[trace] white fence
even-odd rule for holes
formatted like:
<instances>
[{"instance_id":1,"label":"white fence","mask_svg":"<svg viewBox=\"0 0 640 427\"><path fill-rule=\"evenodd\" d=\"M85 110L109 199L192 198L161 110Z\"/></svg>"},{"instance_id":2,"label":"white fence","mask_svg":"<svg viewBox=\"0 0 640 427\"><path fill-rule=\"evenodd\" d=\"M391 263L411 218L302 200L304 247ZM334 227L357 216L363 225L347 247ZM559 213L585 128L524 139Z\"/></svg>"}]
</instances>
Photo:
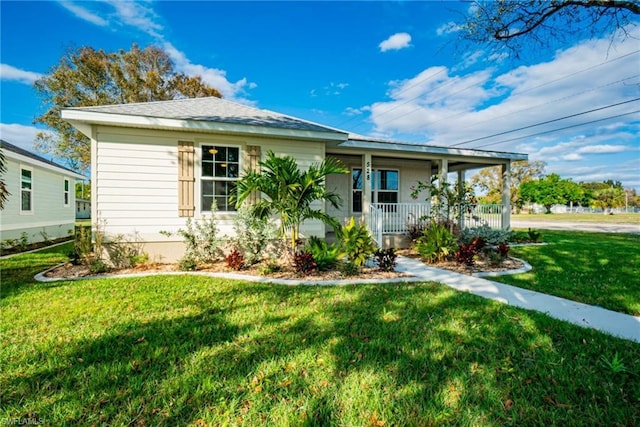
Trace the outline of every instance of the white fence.
<instances>
[{"instance_id":1,"label":"white fence","mask_svg":"<svg viewBox=\"0 0 640 427\"><path fill-rule=\"evenodd\" d=\"M370 211L368 223L370 230L377 242L381 242L383 234L398 234L407 233L410 227L422 224L428 223L431 217L431 208L430 204L412 203L372 203L370 207ZM498 229L502 227L502 204L493 204L491 205L461 205L452 214L452 218L461 219L461 227L477 227L485 225ZM463 212L462 218L457 214L458 209Z\"/></svg>"}]
</instances>

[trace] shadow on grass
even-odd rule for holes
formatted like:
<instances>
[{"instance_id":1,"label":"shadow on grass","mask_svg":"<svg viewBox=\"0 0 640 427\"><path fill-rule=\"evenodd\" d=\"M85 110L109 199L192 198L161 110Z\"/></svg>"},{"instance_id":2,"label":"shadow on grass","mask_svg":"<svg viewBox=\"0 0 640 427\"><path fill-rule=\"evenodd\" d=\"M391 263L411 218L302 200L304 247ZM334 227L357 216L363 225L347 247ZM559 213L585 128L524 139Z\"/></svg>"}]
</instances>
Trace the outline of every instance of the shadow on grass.
<instances>
[{"instance_id":1,"label":"shadow on grass","mask_svg":"<svg viewBox=\"0 0 640 427\"><path fill-rule=\"evenodd\" d=\"M26 365L39 367L30 375L11 373L3 396L4 406L23 409L22 417L33 413L53 424L137 424L168 425L207 424L326 425L551 424L574 425L577 418L586 425L639 423L640 386L637 375L606 375L600 362L602 355L615 348L633 371L639 372L638 346L546 318L432 284L365 286L334 288L310 287L286 287L192 278L188 283L190 294L181 293L179 280L165 284L149 279L122 281L153 289L168 303L179 296L182 305L199 313L165 318L160 310L155 320L124 322L112 317L113 327L102 335L74 340L56 352L51 349L28 355Z\"/></svg>"},{"instance_id":2,"label":"shadow on grass","mask_svg":"<svg viewBox=\"0 0 640 427\"><path fill-rule=\"evenodd\" d=\"M0 299L11 297L31 288L37 283L33 278L36 274L63 262L68 261L67 253L71 251L72 247L72 242L51 248L47 248L33 253L17 255L18 256L0 260L0 272L1 278Z\"/></svg>"}]
</instances>

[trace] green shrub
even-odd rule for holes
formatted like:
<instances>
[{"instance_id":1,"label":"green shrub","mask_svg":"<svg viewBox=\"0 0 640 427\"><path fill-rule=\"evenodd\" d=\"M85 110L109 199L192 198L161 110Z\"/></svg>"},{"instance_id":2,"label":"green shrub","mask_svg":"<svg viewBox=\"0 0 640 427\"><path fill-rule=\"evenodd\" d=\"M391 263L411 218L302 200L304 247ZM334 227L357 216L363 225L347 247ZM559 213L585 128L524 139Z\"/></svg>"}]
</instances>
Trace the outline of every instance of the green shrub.
<instances>
[{"instance_id":1,"label":"green shrub","mask_svg":"<svg viewBox=\"0 0 640 427\"><path fill-rule=\"evenodd\" d=\"M352 262L344 262L340 264L340 271L343 275L348 276L353 276L359 273L360 269L360 267L354 263Z\"/></svg>"},{"instance_id":2,"label":"green shrub","mask_svg":"<svg viewBox=\"0 0 640 427\"><path fill-rule=\"evenodd\" d=\"M347 262L352 263L358 267L363 266L367 260L376 251L376 245L369 231L364 223L356 223L355 218L352 216L348 223L337 230L337 234L340 244L340 248L347 258Z\"/></svg>"},{"instance_id":3,"label":"green shrub","mask_svg":"<svg viewBox=\"0 0 640 427\"><path fill-rule=\"evenodd\" d=\"M280 264L272 260L265 262L259 269L259 273L264 276L272 274L278 272L282 270L282 268Z\"/></svg>"},{"instance_id":4,"label":"green shrub","mask_svg":"<svg viewBox=\"0 0 640 427\"><path fill-rule=\"evenodd\" d=\"M270 242L277 237L277 229L272 221L267 218L260 218L256 215L252 215L250 210L243 205L237 212L234 218L234 226L235 234L234 243L242 253L248 265L253 265L261 260L264 252Z\"/></svg>"},{"instance_id":5,"label":"green shrub","mask_svg":"<svg viewBox=\"0 0 640 427\"><path fill-rule=\"evenodd\" d=\"M496 246L501 243L505 243L511 239L513 234L511 231L498 229L493 229L485 224L484 226L464 229L460 235L459 242L462 244L470 244L477 238L481 238L487 246Z\"/></svg>"},{"instance_id":6,"label":"green shrub","mask_svg":"<svg viewBox=\"0 0 640 427\"><path fill-rule=\"evenodd\" d=\"M342 254L339 245L334 243L330 245L323 239L316 236L310 237L305 246L305 251L311 253L315 261L319 271L327 271L334 268Z\"/></svg>"},{"instance_id":7,"label":"green shrub","mask_svg":"<svg viewBox=\"0 0 640 427\"><path fill-rule=\"evenodd\" d=\"M424 260L428 262L439 262L450 258L457 249L456 238L444 225L438 223L432 222L430 226L423 232L423 236L418 239L415 245L415 249Z\"/></svg>"}]
</instances>

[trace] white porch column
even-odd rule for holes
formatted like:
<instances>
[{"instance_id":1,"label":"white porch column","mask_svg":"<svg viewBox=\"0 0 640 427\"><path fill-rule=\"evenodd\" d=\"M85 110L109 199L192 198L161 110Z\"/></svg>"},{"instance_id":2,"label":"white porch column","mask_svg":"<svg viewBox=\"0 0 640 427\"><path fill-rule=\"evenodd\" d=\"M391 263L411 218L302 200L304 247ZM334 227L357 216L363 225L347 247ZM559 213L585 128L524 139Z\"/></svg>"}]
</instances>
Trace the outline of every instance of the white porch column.
<instances>
[{"instance_id":1,"label":"white porch column","mask_svg":"<svg viewBox=\"0 0 640 427\"><path fill-rule=\"evenodd\" d=\"M439 161L439 186L441 191L447 181L448 169L448 159L443 159ZM445 216L447 211L449 207L443 204L447 201L442 197L440 197L439 204L439 209L438 216L441 218Z\"/></svg>"},{"instance_id":2,"label":"white porch column","mask_svg":"<svg viewBox=\"0 0 640 427\"><path fill-rule=\"evenodd\" d=\"M366 152L363 156L363 162L362 166L363 176L362 203L362 213L363 217L367 222L369 219L370 208L371 198L373 173L372 166L371 154Z\"/></svg>"},{"instance_id":3,"label":"white porch column","mask_svg":"<svg viewBox=\"0 0 640 427\"><path fill-rule=\"evenodd\" d=\"M503 184L502 195L502 229L505 230L510 229L511 199L510 201L511 185L511 176L510 178L511 166L510 161L507 161L507 163L503 164L501 168Z\"/></svg>"},{"instance_id":4,"label":"white porch column","mask_svg":"<svg viewBox=\"0 0 640 427\"><path fill-rule=\"evenodd\" d=\"M457 207L459 216L458 219L458 225L460 230L463 230L465 227L465 220L463 208L462 203L462 196L465 190L465 170L458 170L457 175L457 189L459 202L459 206Z\"/></svg>"}]
</instances>

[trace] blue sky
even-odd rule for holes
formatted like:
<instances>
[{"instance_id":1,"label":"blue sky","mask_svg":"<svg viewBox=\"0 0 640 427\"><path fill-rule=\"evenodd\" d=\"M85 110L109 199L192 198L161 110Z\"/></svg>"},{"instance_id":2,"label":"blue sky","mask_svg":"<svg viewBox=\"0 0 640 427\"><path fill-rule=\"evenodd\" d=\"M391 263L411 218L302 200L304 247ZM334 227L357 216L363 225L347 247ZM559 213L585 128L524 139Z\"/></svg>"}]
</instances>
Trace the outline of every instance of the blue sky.
<instances>
[{"instance_id":1,"label":"blue sky","mask_svg":"<svg viewBox=\"0 0 640 427\"><path fill-rule=\"evenodd\" d=\"M578 181L621 180L624 185L640 189L640 28L628 28L629 38L577 39L568 45L524 53L521 63L489 51L486 46L459 47L455 22L469 12L469 2L128 2L107 0L101 1L1 2L1 103L0 132L3 139L31 150L36 131L31 121L44 111L31 83L57 63L66 48L87 45L111 51L130 48L132 43L160 45L170 54L180 72L198 74L232 100L288 114L365 135L411 142L528 153L531 160L546 160L548 173L555 172Z\"/></svg>"}]
</instances>

